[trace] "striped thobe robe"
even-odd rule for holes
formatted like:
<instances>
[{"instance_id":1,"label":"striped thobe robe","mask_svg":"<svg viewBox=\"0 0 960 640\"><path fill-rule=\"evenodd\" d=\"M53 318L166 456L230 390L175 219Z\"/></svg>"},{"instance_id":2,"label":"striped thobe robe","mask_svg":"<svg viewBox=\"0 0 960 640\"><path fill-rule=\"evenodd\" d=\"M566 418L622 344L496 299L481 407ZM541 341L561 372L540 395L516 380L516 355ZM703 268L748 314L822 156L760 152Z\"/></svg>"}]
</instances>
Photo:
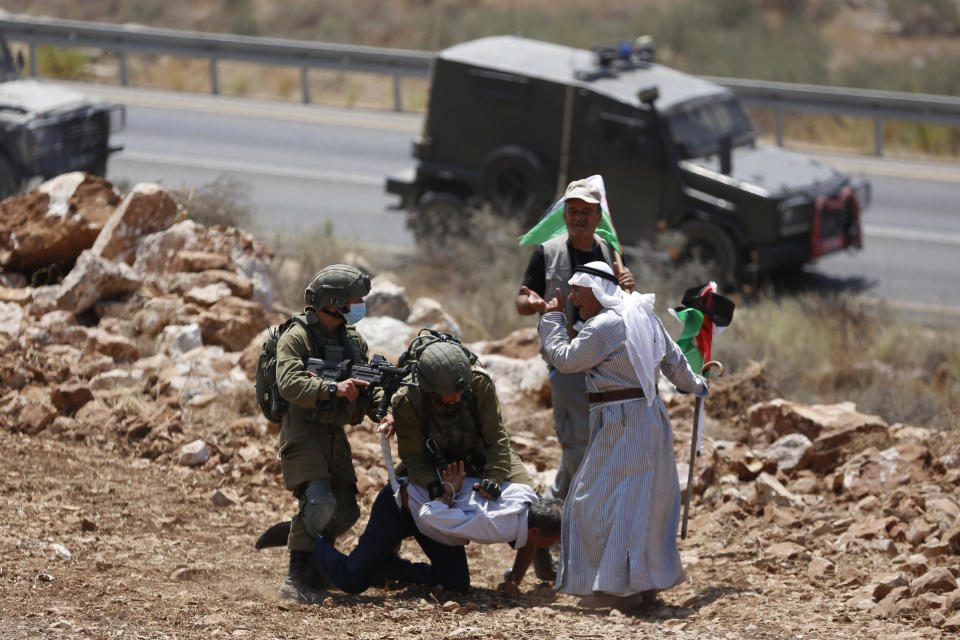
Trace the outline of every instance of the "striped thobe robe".
<instances>
[{"instance_id":1,"label":"striped thobe robe","mask_svg":"<svg viewBox=\"0 0 960 640\"><path fill-rule=\"evenodd\" d=\"M556 584L557 590L579 596L600 592L625 596L651 589L666 589L685 579L676 542L681 505L669 416L659 395L648 405L646 397L590 405L590 439L585 457L573 480L562 513L562 552ZM559 371L585 371L587 392L600 392L642 387L627 353L624 321L613 310L605 309L587 321L579 334L571 340L566 333L563 313L549 312L540 319L539 332L547 359ZM693 371L658 319L653 323L667 347L661 362L643 363L654 371L658 369L682 391L702 391L702 381Z\"/></svg>"}]
</instances>

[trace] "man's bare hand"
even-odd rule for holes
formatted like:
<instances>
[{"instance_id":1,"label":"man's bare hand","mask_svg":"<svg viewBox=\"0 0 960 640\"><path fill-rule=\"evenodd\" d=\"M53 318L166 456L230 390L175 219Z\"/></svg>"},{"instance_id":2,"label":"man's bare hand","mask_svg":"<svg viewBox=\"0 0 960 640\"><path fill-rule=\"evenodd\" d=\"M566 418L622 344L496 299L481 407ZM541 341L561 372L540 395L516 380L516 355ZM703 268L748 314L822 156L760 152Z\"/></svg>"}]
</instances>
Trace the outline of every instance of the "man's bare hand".
<instances>
[{"instance_id":1,"label":"man's bare hand","mask_svg":"<svg viewBox=\"0 0 960 640\"><path fill-rule=\"evenodd\" d=\"M526 296L526 302L533 311L538 311L542 312L546 309L547 303L540 295L525 286L521 286L521 295Z\"/></svg>"},{"instance_id":2,"label":"man's bare hand","mask_svg":"<svg viewBox=\"0 0 960 640\"><path fill-rule=\"evenodd\" d=\"M557 287L555 297L545 304L544 312L559 311L563 311L562 295L561 290Z\"/></svg>"},{"instance_id":3,"label":"man's bare hand","mask_svg":"<svg viewBox=\"0 0 960 640\"><path fill-rule=\"evenodd\" d=\"M465 474L464 465L463 461L451 463L441 471L441 478L442 482L451 484L454 489L454 496L461 490Z\"/></svg>"},{"instance_id":4,"label":"man's bare hand","mask_svg":"<svg viewBox=\"0 0 960 640\"><path fill-rule=\"evenodd\" d=\"M625 267L620 266L619 262L614 261L613 267L614 273L618 280L620 287L625 291L629 293L636 289L636 285L634 277L631 271Z\"/></svg>"},{"instance_id":5,"label":"man's bare hand","mask_svg":"<svg viewBox=\"0 0 960 640\"><path fill-rule=\"evenodd\" d=\"M387 413L381 421L378 430L384 438L388 439L393 436L395 429L395 420L392 413Z\"/></svg>"},{"instance_id":6,"label":"man's bare hand","mask_svg":"<svg viewBox=\"0 0 960 640\"><path fill-rule=\"evenodd\" d=\"M504 581L497 587L497 591L506 596L513 599L519 598L520 594L520 590L518 585L511 581Z\"/></svg>"},{"instance_id":7,"label":"man's bare hand","mask_svg":"<svg viewBox=\"0 0 960 640\"><path fill-rule=\"evenodd\" d=\"M337 383L337 388L336 397L346 398L351 402L355 401L359 395L361 387L369 386L369 382L354 378L350 378Z\"/></svg>"}]
</instances>

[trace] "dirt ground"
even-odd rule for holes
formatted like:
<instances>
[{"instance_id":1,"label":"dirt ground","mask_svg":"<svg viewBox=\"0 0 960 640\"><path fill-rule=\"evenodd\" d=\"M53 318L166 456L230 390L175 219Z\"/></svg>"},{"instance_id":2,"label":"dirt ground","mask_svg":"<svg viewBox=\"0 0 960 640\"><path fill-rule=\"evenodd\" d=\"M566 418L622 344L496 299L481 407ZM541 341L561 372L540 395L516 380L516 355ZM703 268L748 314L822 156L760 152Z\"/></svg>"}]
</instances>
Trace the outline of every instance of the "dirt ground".
<instances>
[{"instance_id":1,"label":"dirt ground","mask_svg":"<svg viewBox=\"0 0 960 640\"><path fill-rule=\"evenodd\" d=\"M689 538L679 543L689 579L662 594L663 606L650 610L587 609L528 574L520 600L508 600L494 590L513 558L508 545L467 546L474 589L467 595L396 585L354 596L332 591L322 606L290 604L275 595L286 569L285 549L254 550L253 541L265 525L290 516L294 503L275 475L263 475L251 482L196 469L118 454L109 444L0 431L0 448L3 452L0 533L0 638L109 638L138 639L185 638L509 638L513 639L658 637L675 638L936 638L942 631L909 620L883 621L843 606L850 593L829 583L815 584L806 577L807 562L764 558L763 537L775 523L728 517L694 501ZM243 499L234 506L216 507L211 499L215 489L231 486ZM875 556L850 554L848 569L876 570ZM364 514L353 532L361 530L375 488L362 495ZM401 554L417 558L415 542L405 542ZM355 532L337 542L342 549L353 547ZM812 528L793 535L817 535Z\"/></svg>"}]
</instances>

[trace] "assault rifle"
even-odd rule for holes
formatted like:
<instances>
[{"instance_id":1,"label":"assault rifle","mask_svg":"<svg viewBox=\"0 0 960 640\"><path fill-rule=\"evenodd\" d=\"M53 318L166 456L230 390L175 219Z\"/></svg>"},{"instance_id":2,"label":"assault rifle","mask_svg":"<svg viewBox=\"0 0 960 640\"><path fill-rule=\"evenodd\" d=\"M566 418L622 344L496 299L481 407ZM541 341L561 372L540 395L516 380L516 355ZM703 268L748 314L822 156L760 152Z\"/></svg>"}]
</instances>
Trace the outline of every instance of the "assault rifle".
<instances>
[{"instance_id":1,"label":"assault rifle","mask_svg":"<svg viewBox=\"0 0 960 640\"><path fill-rule=\"evenodd\" d=\"M368 365L356 364L349 360L338 363L316 358L308 358L306 362L306 372L324 379L340 381L353 378L369 382L369 387L363 387L362 394L371 387L379 387L383 389L383 396L374 415L375 421L380 422L386 414L393 395L401 385L416 387L416 384L404 379L409 372L410 364L400 367L392 366L381 354L375 354ZM401 492L400 485L396 477L389 441L384 435L385 426L380 426L381 445L389 480L397 507L401 507Z\"/></svg>"},{"instance_id":2,"label":"assault rifle","mask_svg":"<svg viewBox=\"0 0 960 640\"><path fill-rule=\"evenodd\" d=\"M306 363L306 369L308 373L326 380L342 381L350 378L354 378L369 383L369 387L365 387L362 393L371 388L383 388L383 396L375 413L375 420L380 422L386 413L393 395L400 386L416 386L416 384L404 379L409 372L407 367L395 367L380 354L375 354L368 365L358 364L349 359L339 362L328 361L318 358L307 358Z\"/></svg>"}]
</instances>

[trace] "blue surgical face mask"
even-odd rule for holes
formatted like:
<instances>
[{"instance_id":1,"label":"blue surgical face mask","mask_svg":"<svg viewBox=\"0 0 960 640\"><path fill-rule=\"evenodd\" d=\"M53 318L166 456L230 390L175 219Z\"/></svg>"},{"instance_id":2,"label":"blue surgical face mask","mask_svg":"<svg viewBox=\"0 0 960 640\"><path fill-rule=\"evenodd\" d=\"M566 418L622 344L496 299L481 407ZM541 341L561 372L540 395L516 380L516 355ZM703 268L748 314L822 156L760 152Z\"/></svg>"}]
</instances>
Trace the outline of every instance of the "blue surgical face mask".
<instances>
[{"instance_id":1,"label":"blue surgical face mask","mask_svg":"<svg viewBox=\"0 0 960 640\"><path fill-rule=\"evenodd\" d=\"M354 324L360 321L365 316L366 310L366 306L364 302L351 304L349 306L349 310L344 314L347 324Z\"/></svg>"}]
</instances>

